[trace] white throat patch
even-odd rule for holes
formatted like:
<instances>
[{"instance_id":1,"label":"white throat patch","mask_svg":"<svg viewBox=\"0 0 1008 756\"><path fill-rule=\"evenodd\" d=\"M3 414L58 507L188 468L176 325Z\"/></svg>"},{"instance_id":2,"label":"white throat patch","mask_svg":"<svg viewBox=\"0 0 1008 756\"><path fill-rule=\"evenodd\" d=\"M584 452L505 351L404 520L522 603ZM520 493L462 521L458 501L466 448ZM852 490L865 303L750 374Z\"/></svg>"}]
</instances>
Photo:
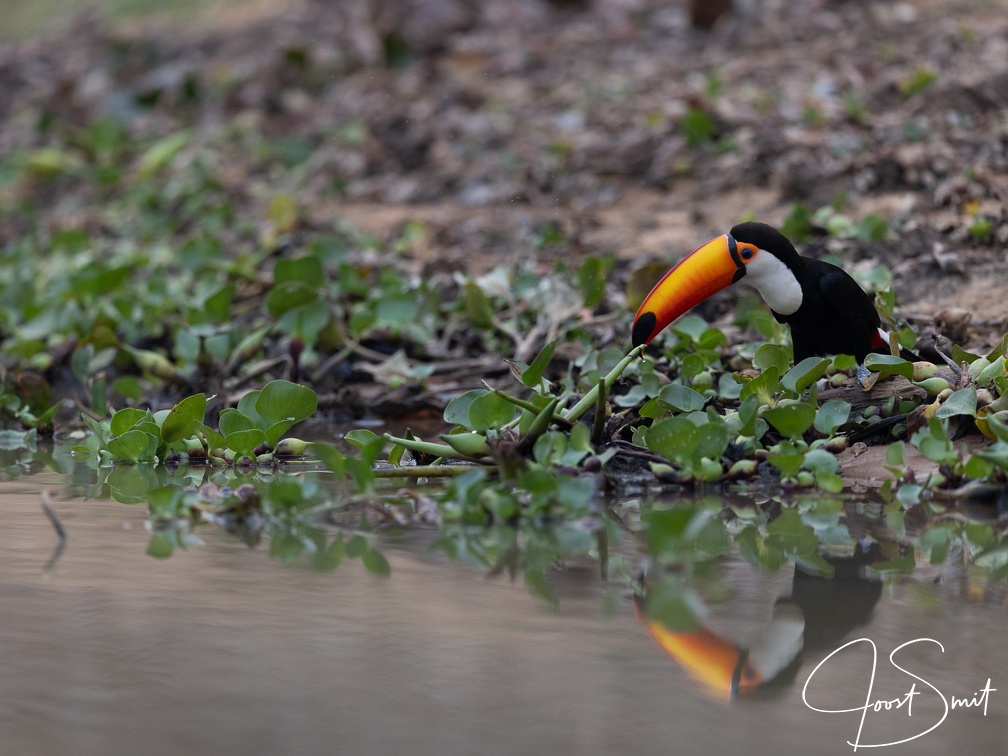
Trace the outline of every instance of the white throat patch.
<instances>
[{"instance_id":1,"label":"white throat patch","mask_svg":"<svg viewBox=\"0 0 1008 756\"><path fill-rule=\"evenodd\" d=\"M746 274L742 280L757 289L763 299L772 310L782 315L791 315L799 309L803 300L802 290L793 272L773 254L761 249L747 265Z\"/></svg>"}]
</instances>

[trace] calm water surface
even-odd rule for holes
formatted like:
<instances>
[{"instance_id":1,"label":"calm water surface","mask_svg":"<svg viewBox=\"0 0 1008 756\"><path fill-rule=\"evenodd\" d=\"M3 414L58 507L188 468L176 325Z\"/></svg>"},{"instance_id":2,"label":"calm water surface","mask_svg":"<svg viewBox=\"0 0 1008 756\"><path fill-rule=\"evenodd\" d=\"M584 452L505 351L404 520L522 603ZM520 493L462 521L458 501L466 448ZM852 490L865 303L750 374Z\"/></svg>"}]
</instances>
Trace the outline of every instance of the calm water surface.
<instances>
[{"instance_id":1,"label":"calm water surface","mask_svg":"<svg viewBox=\"0 0 1008 756\"><path fill-rule=\"evenodd\" d=\"M358 560L344 562L335 573L318 573L270 560L266 543L253 550L212 526L198 531L205 542L162 561L146 555L145 507L69 498L65 478L43 473L0 485L0 754L285 754L350 753L470 754L851 753L861 714L819 714L802 704L802 686L827 651L808 652L792 682L772 695L727 705L708 694L657 646L636 618L627 581L615 575L608 586L599 580L597 563L569 564L550 578L560 600L556 612L516 581L452 561L428 547L434 535L421 532L379 541L392 569L388 579L369 575ZM877 644L880 656L875 698L904 696L913 680L889 667L886 656L897 645L922 636L945 645L917 644L902 658L905 666L948 696L972 694L991 678L988 709L956 709L933 733L874 753L1008 753L1008 662L1004 600L985 601L946 582L933 586L927 575L886 585L868 621L845 638L869 637ZM776 599L791 592L792 568L767 576L740 562L726 567L728 595L711 602L710 628L745 645L768 623ZM863 705L871 672L867 645L816 673L826 708ZM861 742L886 742L925 730L941 716L940 700L920 680L911 720L901 712L868 716ZM56 537L39 504L41 490L48 487L70 541L54 569L45 571Z\"/></svg>"}]
</instances>

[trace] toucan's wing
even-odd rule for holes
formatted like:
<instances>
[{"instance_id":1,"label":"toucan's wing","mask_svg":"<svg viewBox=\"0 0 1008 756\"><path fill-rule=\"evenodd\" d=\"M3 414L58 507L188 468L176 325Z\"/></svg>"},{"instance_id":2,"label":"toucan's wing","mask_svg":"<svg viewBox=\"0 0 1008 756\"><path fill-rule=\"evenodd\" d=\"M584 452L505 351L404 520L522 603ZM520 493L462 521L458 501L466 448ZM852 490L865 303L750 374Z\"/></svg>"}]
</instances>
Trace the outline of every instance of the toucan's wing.
<instances>
[{"instance_id":1,"label":"toucan's wing","mask_svg":"<svg viewBox=\"0 0 1008 756\"><path fill-rule=\"evenodd\" d=\"M824 301L839 315L848 321L865 322L876 328L881 327L881 319L873 304L871 297L843 270L833 265L818 260L819 265L825 268L818 280L819 291Z\"/></svg>"}]
</instances>

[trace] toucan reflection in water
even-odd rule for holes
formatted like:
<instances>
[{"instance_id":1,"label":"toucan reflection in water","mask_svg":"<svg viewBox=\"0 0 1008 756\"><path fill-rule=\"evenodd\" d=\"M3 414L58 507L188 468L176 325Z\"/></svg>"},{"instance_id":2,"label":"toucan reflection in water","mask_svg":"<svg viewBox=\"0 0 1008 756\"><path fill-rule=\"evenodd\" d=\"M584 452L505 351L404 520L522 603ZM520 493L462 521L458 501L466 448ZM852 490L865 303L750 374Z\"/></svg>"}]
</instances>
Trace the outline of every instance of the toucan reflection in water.
<instances>
[{"instance_id":1,"label":"toucan reflection in water","mask_svg":"<svg viewBox=\"0 0 1008 756\"><path fill-rule=\"evenodd\" d=\"M647 580L643 580L635 599L638 616L656 642L685 670L718 699L733 701L737 696L786 687L793 679L801 664L803 652L832 647L855 628L867 622L881 594L882 582L865 577L865 567L881 559L879 543L865 539L856 543L854 554L846 557L824 557L836 570L832 578L817 577L795 567L791 595L776 600L770 620L755 641L747 649L701 625L687 632L671 630L659 621L648 616L647 597Z\"/></svg>"}]
</instances>

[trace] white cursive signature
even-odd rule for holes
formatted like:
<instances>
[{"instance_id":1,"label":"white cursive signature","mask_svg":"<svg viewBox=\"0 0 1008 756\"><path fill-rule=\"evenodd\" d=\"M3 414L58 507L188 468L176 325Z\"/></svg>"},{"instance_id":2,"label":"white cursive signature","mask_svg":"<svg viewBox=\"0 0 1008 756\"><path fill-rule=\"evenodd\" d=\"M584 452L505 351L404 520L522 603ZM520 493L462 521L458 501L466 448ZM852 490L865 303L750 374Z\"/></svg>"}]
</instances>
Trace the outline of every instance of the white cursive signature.
<instances>
[{"instance_id":1,"label":"white cursive signature","mask_svg":"<svg viewBox=\"0 0 1008 756\"><path fill-rule=\"evenodd\" d=\"M931 732L941 725L948 716L950 709L982 707L986 717L990 693L998 690L991 687L991 679L987 679L985 686L972 697L960 698L951 695L951 703L939 689L923 678L918 676L896 663L895 655L907 646L924 642L936 644L944 654L944 647L936 640L929 638L919 638L903 643L890 653L889 660L892 666L915 680L904 695L891 699L872 699L877 663L877 647L870 638L859 638L842 645L824 658L812 671L803 687L802 698L806 706L816 712L835 714L861 711L861 718L855 739L847 742L855 751L859 748L874 748L890 746L908 742ZM807 696L808 687L816 673L836 654L853 645L860 643L870 644L872 652L872 666L864 704L844 709L831 709L819 708L810 703ZM923 731L901 740L883 743L861 743L861 735L868 711L878 712L906 708L907 717L912 716L913 699L922 693L917 688L917 683L927 686L943 701L944 711L939 720Z\"/></svg>"}]
</instances>

